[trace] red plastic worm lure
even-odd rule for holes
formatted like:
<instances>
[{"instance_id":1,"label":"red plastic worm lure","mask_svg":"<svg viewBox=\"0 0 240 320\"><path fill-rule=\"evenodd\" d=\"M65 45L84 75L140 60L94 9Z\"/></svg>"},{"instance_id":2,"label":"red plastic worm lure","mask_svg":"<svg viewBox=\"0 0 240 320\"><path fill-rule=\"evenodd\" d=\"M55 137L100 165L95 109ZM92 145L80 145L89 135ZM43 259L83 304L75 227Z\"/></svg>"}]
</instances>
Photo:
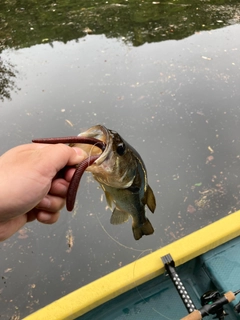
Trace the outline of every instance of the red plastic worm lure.
<instances>
[{"instance_id":1,"label":"red plastic worm lure","mask_svg":"<svg viewBox=\"0 0 240 320\"><path fill-rule=\"evenodd\" d=\"M100 156L101 154L100 155L96 155L90 156L84 160L78 165L74 174L70 182L69 187L67 192L66 205L68 211L72 211L74 207L77 192L80 181L83 174L87 167L92 165ZM54 144L61 143L78 143L94 145L102 150L102 152L104 151L106 147L105 143L100 140L93 138L84 137L78 136L70 136L68 137L45 138L36 139L32 140L32 142L37 143Z\"/></svg>"}]
</instances>

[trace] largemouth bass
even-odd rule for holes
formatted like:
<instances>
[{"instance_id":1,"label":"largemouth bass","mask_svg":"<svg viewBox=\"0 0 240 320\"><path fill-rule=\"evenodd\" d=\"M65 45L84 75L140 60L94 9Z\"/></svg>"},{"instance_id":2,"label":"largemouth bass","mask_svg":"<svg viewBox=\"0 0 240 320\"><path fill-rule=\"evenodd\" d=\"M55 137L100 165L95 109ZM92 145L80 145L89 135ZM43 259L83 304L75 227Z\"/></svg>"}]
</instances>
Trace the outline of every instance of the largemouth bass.
<instances>
[{"instance_id":1,"label":"largemouth bass","mask_svg":"<svg viewBox=\"0 0 240 320\"><path fill-rule=\"evenodd\" d=\"M145 206L147 205L151 212L154 213L156 206L155 197L151 188L148 184L146 168L141 157L137 151L131 146L116 132L101 125L95 125L77 136L69 137L34 139L33 142L42 143L71 143L70 146L78 147L82 149L87 153L87 157L77 168L69 186L67 197L67 208L70 212L74 206L76 194L81 177L85 170L91 172L102 188L105 194L108 205L112 211L112 215L110 221L113 224L120 224L126 222L132 216L132 228L134 237L137 241L144 235L152 234L154 230L150 222L145 215Z\"/></svg>"},{"instance_id":2,"label":"largemouth bass","mask_svg":"<svg viewBox=\"0 0 240 320\"><path fill-rule=\"evenodd\" d=\"M90 138L94 138L105 143L106 147L101 155L99 148L91 145L81 144L71 144L85 150L89 156L100 155L91 166L87 167L86 171L91 172L96 181L99 183L105 194L107 203L109 207L112 211L112 215L110 220L111 224L120 224L126 222L132 216L132 228L134 237L137 241L144 235L152 234L154 230L150 222L145 215L145 206L146 204L152 213L155 211L156 205L155 197L151 188L148 184L146 168L142 159L138 152L131 146L116 132L101 125L97 125L78 135L79 137Z\"/></svg>"}]
</instances>

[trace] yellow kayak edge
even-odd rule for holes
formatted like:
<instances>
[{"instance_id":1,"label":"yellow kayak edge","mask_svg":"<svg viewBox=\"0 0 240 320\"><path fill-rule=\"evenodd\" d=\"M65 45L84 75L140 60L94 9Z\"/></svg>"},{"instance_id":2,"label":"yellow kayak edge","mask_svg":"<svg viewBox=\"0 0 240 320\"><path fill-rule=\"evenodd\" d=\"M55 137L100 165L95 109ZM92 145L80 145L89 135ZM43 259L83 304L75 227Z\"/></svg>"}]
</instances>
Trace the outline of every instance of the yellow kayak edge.
<instances>
[{"instance_id":1,"label":"yellow kayak edge","mask_svg":"<svg viewBox=\"0 0 240 320\"><path fill-rule=\"evenodd\" d=\"M45 319L52 320L70 320L75 319L98 306L137 286L162 274L165 270L162 262L160 258L170 252L177 266L182 264L222 244L240 235L240 211L238 211L184 237L172 243L109 274L96 280L91 283L80 288L57 300L43 308L24 318L24 320L41 320Z\"/></svg>"}]
</instances>

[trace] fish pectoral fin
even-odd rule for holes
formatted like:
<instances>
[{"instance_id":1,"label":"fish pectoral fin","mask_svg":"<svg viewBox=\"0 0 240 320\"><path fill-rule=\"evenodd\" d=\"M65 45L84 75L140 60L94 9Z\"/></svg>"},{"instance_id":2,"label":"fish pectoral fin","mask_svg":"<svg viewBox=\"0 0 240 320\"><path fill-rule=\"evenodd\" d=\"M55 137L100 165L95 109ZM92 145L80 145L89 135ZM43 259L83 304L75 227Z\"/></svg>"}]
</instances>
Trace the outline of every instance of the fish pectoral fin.
<instances>
[{"instance_id":1,"label":"fish pectoral fin","mask_svg":"<svg viewBox=\"0 0 240 320\"><path fill-rule=\"evenodd\" d=\"M113 206L113 199L111 195L111 194L104 190L105 195L107 203L110 209L112 210Z\"/></svg>"},{"instance_id":2,"label":"fish pectoral fin","mask_svg":"<svg viewBox=\"0 0 240 320\"><path fill-rule=\"evenodd\" d=\"M117 208L115 208L112 214L110 221L111 224L116 225L121 224L127 221L128 221L129 217L129 214L126 212L122 211Z\"/></svg>"},{"instance_id":3,"label":"fish pectoral fin","mask_svg":"<svg viewBox=\"0 0 240 320\"><path fill-rule=\"evenodd\" d=\"M154 213L156 206L156 200L153 192L150 186L148 185L147 189L144 196L144 200L151 212Z\"/></svg>"}]
</instances>

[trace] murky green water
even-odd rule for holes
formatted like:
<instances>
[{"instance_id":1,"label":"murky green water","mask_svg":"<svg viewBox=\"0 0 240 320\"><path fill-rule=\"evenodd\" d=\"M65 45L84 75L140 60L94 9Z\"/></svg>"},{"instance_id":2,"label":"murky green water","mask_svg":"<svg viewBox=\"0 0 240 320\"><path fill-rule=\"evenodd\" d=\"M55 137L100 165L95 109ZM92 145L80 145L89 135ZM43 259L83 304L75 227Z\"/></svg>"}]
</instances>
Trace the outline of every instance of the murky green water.
<instances>
[{"instance_id":1,"label":"murky green water","mask_svg":"<svg viewBox=\"0 0 240 320\"><path fill-rule=\"evenodd\" d=\"M33 137L75 135L91 126L99 123L117 131L139 151L148 169L149 181L157 199L157 209L154 215L147 213L155 229L154 235L142 238L138 243L133 238L130 223L113 227L110 222L110 211L106 211L105 199L101 202L102 193L89 175L85 174L78 195L78 205L73 214L63 210L59 223L52 226L45 226L35 222L30 224L9 240L1 244L0 319L19 319L59 297L162 246L206 225L240 208L240 139L240 36L240 1L184 1L61 1L57 2L41 1L3 1L0 5L0 37L1 41L0 80L0 153L16 145L30 142ZM68 237L73 237L73 247L69 248Z\"/></svg>"}]
</instances>

